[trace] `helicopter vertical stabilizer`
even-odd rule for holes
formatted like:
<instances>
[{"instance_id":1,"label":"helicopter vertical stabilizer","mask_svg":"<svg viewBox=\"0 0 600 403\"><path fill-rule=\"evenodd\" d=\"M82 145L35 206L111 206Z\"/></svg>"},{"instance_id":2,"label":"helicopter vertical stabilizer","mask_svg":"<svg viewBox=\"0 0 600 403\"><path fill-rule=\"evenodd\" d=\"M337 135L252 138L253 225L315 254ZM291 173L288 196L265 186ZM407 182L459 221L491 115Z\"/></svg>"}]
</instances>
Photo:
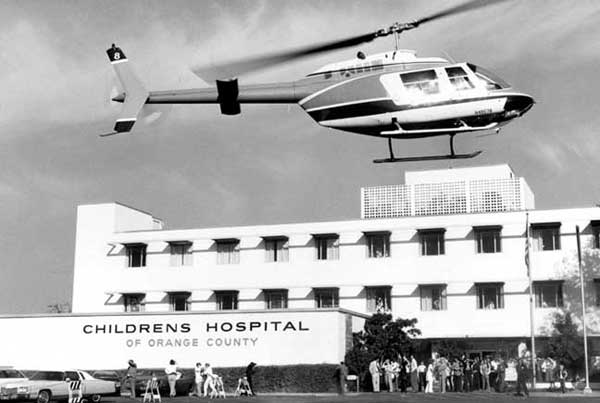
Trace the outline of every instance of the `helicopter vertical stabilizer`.
<instances>
[{"instance_id":1,"label":"helicopter vertical stabilizer","mask_svg":"<svg viewBox=\"0 0 600 403\"><path fill-rule=\"evenodd\" d=\"M109 58L124 89L125 93L112 99L119 102L124 102L124 106L114 126L114 134L132 131L131 130L137 119L138 114L148 98L148 92L129 64L127 58L121 49L113 44L107 51Z\"/></svg>"}]
</instances>

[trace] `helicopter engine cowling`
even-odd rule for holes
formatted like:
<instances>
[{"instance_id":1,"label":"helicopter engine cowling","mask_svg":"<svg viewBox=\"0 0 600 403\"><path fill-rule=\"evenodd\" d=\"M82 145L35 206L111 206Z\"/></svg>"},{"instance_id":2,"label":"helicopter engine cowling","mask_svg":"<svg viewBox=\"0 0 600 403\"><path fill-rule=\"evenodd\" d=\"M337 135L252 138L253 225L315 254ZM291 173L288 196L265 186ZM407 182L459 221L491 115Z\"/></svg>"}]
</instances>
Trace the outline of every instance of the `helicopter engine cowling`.
<instances>
[{"instance_id":1,"label":"helicopter engine cowling","mask_svg":"<svg viewBox=\"0 0 600 403\"><path fill-rule=\"evenodd\" d=\"M221 113L225 115L236 115L241 113L240 104L238 100L239 91L237 79L232 79L228 80L216 80L217 89L218 93L218 100L220 107Z\"/></svg>"}]
</instances>

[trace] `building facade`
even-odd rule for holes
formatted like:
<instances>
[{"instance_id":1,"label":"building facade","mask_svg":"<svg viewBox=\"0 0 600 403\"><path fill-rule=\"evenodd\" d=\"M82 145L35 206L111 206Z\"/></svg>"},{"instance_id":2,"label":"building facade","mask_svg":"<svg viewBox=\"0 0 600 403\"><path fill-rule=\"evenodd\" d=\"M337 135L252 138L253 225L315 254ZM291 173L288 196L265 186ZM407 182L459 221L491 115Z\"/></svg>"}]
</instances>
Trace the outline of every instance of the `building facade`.
<instances>
[{"instance_id":1,"label":"building facade","mask_svg":"<svg viewBox=\"0 0 600 403\"><path fill-rule=\"evenodd\" d=\"M533 282L535 330L537 336L549 335L553 313L566 310L581 318L581 302L578 279L576 225L581 229L588 324L593 353L600 356L600 208L535 210L533 195L523 178L517 178L507 165L502 166L407 173L404 202L398 203L399 187L362 189L362 216L361 220L178 230L164 230L162 222L148 213L117 203L78 206L73 296L73 311L105 313L127 312L232 311L281 310L342 308L357 313L391 312L394 317L417 318L422 337L435 343L449 338L467 342L474 354L498 350L511 355L519 342L530 336L529 283L525 262L527 225L531 234L529 256Z\"/></svg>"}]
</instances>

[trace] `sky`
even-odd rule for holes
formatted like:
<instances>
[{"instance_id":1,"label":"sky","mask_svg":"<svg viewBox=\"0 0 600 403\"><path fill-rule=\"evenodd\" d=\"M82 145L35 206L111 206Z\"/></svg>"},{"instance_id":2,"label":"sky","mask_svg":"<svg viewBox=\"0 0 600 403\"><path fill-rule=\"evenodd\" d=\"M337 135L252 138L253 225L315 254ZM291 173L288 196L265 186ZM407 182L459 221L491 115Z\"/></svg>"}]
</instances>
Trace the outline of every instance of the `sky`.
<instances>
[{"instance_id":1,"label":"sky","mask_svg":"<svg viewBox=\"0 0 600 403\"><path fill-rule=\"evenodd\" d=\"M132 134L102 138L97 135L111 131L121 106L109 100L121 90L104 51L114 42L124 50L138 75L150 90L202 87L208 85L190 71L191 66L245 57L371 32L397 22L411 21L462 1L375 0L151 1L57 1L3 0L0 4L0 300L0 314L43 313L52 305L71 301L77 205L117 201L147 211L164 220L170 229L359 219L361 186L403 183L404 171L508 163L518 176L525 177L536 196L537 209L593 206L600 202L599 160L600 84L597 73L600 61L600 1L516 0L430 23L402 35L401 48L414 49L422 56L439 56L476 63L494 71L519 91L532 95L537 102L533 109L494 136L463 135L456 138L457 151L485 150L475 160L375 165L371 160L387 156L387 141L319 127L298 105L242 105L242 115L221 116L217 105L179 105L163 109L159 119L148 116L138 123ZM296 80L328 63L354 58L358 49L368 54L393 49L394 41L388 38L361 46L312 57L240 77L240 84ZM447 153L447 138L395 141L396 155Z\"/></svg>"}]
</instances>

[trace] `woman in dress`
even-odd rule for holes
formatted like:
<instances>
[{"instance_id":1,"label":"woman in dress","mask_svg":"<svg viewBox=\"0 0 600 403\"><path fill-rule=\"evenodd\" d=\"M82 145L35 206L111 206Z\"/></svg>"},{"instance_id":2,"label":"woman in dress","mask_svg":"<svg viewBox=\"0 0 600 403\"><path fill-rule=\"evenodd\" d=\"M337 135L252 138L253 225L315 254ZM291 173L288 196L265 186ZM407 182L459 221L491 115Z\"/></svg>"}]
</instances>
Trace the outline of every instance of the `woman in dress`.
<instances>
[{"instance_id":1,"label":"woman in dress","mask_svg":"<svg viewBox=\"0 0 600 403\"><path fill-rule=\"evenodd\" d=\"M434 375L433 364L431 360L430 359L426 372L426 384L425 393L433 393L433 383Z\"/></svg>"}]
</instances>

